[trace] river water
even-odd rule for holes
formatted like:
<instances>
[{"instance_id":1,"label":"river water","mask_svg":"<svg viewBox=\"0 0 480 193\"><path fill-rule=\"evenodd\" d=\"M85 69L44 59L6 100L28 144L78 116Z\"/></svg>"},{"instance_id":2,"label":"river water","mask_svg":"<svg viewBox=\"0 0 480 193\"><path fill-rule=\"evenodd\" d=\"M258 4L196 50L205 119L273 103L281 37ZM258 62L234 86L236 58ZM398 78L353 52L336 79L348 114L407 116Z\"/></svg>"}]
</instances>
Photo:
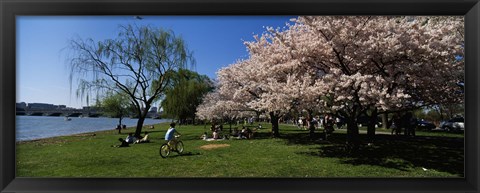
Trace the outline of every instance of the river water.
<instances>
[{"instance_id":1,"label":"river water","mask_svg":"<svg viewBox=\"0 0 480 193\"><path fill-rule=\"evenodd\" d=\"M16 141L22 141L39 139L52 137L69 135L89 132L111 130L115 128L118 123L118 118L107 118L101 117L97 118L77 117L70 117L72 121L66 121L64 117L36 116L16 116ZM146 118L144 124L145 125L149 125L172 121L165 119L150 119ZM124 118L121 123L127 126L127 127L136 126L138 119Z\"/></svg>"}]
</instances>

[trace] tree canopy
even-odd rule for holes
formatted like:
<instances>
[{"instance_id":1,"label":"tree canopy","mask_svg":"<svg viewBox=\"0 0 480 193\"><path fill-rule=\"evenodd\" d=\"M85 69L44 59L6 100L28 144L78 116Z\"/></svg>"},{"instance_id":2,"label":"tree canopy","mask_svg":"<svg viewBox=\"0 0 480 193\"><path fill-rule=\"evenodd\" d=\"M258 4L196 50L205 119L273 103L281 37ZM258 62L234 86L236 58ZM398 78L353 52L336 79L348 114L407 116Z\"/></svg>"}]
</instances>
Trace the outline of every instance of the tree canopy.
<instances>
[{"instance_id":1,"label":"tree canopy","mask_svg":"<svg viewBox=\"0 0 480 193\"><path fill-rule=\"evenodd\" d=\"M204 95L209 92L213 89L213 83L208 76L204 75L200 75L197 73L186 69L182 69L172 75L172 79L171 83L166 90L164 100L162 100L161 105L163 109L166 116L172 118L180 120L183 124L187 119L194 120L197 107L202 101Z\"/></svg>"}]
</instances>

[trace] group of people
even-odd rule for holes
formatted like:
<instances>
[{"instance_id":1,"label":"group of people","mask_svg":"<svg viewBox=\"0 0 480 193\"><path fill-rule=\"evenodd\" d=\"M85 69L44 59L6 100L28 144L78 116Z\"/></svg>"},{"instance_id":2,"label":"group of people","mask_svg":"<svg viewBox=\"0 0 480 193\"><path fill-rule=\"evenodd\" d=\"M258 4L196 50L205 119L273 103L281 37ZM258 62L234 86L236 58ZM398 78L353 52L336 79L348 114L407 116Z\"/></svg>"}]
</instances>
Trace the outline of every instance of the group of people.
<instances>
[{"instance_id":1,"label":"group of people","mask_svg":"<svg viewBox=\"0 0 480 193\"><path fill-rule=\"evenodd\" d=\"M209 136L207 132L204 132L202 136L200 137L204 140L210 141L211 140L223 139L225 136L224 134L222 138L221 135L221 134L223 130L223 126L221 125L216 125L214 122L210 128L211 133L212 131L212 138L209 138Z\"/></svg>"},{"instance_id":2,"label":"group of people","mask_svg":"<svg viewBox=\"0 0 480 193\"><path fill-rule=\"evenodd\" d=\"M139 138L134 137L131 133L130 133L128 137L127 135L127 140L125 140L129 143L146 143L150 142L148 132L145 132L143 137L140 136Z\"/></svg>"},{"instance_id":3,"label":"group of people","mask_svg":"<svg viewBox=\"0 0 480 193\"><path fill-rule=\"evenodd\" d=\"M235 128L232 134L232 136L237 137L239 139L249 139L253 138L253 132L250 128L243 126L241 131L239 133L238 129Z\"/></svg>"},{"instance_id":4,"label":"group of people","mask_svg":"<svg viewBox=\"0 0 480 193\"><path fill-rule=\"evenodd\" d=\"M404 132L404 136L415 136L415 130L417 126L418 122L418 120L414 117L412 112L408 112L402 115L398 114L394 114L391 121L391 130L392 128L391 134L400 135L402 131L403 128Z\"/></svg>"},{"instance_id":5,"label":"group of people","mask_svg":"<svg viewBox=\"0 0 480 193\"><path fill-rule=\"evenodd\" d=\"M334 131L334 126L336 122L336 121L333 116L333 115L328 114L324 117L323 121L323 125L325 133L330 134ZM341 128L338 125L337 123L337 127Z\"/></svg>"},{"instance_id":6,"label":"group of people","mask_svg":"<svg viewBox=\"0 0 480 193\"><path fill-rule=\"evenodd\" d=\"M241 127L243 128L239 131L236 127L232 129L230 134L223 134L223 126L221 125L212 124L210 130L212 133L212 137L210 138L207 132L203 133L200 138L207 141L223 139L228 139L231 137L235 137L238 139L249 139L253 138L253 130L248 127L244 126ZM260 125L256 128L260 129L262 125Z\"/></svg>"},{"instance_id":7,"label":"group of people","mask_svg":"<svg viewBox=\"0 0 480 193\"><path fill-rule=\"evenodd\" d=\"M323 117L318 116L310 118L300 117L299 117L298 121L294 121L299 129L307 130L311 127L312 129L311 124L314 128L319 129L322 127L332 127L336 125L339 130L343 127L344 123L339 117L335 118L332 114L327 114Z\"/></svg>"},{"instance_id":8,"label":"group of people","mask_svg":"<svg viewBox=\"0 0 480 193\"><path fill-rule=\"evenodd\" d=\"M149 136L148 132L145 132L143 137L139 136L141 137L137 138L130 133L128 135L125 139L121 138L117 139L122 143L119 145L115 145L112 147L127 147L130 145L128 144L141 143L146 143L150 142Z\"/></svg>"},{"instance_id":9,"label":"group of people","mask_svg":"<svg viewBox=\"0 0 480 193\"><path fill-rule=\"evenodd\" d=\"M221 134L223 131L223 125L217 125L213 124L211 128L212 135L213 139L219 139L221 138Z\"/></svg>"},{"instance_id":10,"label":"group of people","mask_svg":"<svg viewBox=\"0 0 480 193\"><path fill-rule=\"evenodd\" d=\"M337 126L337 128L341 128L343 125L339 118L335 119L333 115L331 114L326 114L322 119L318 116L310 118L300 117L297 122L297 127L304 130L309 130L310 135L313 139L314 138L315 132L316 129L320 129L322 126L326 139L326 136L331 134L334 130L335 123Z\"/></svg>"},{"instance_id":11,"label":"group of people","mask_svg":"<svg viewBox=\"0 0 480 193\"><path fill-rule=\"evenodd\" d=\"M119 145L115 145L111 147L129 147L129 144L147 143L151 141L150 140L148 132L145 132L143 137L139 136L138 138L134 136L130 132L128 135L125 139L121 138L117 139L122 143ZM176 135L181 135L175 128L176 124L171 122L170 126L165 135L165 139L169 145L173 147L174 146L177 140Z\"/></svg>"},{"instance_id":12,"label":"group of people","mask_svg":"<svg viewBox=\"0 0 480 193\"><path fill-rule=\"evenodd\" d=\"M298 126L303 127L307 126L310 131L311 138L312 136L313 138L315 134L314 130L322 125L324 129L325 139L329 135L334 131L334 126L336 123L338 128L341 128L341 124L338 118L336 120L331 114L327 114L321 119L318 117L314 117L310 119L306 119L300 118L298 121ZM407 112L401 116L397 114L393 116L391 124L392 131L392 135L394 134L399 135L404 128L404 134L408 136L415 136L415 129L417 125L417 121L411 112ZM142 138L141 136L137 138L130 133L128 135L125 139L121 138L117 139L122 143L121 144L113 147L127 147L131 144L138 143L145 143L150 142L148 132L145 132L145 134ZM250 128L243 126L241 131L235 128L231 134L231 135L240 139L251 139L253 136L253 132ZM170 126L165 135L165 139L169 145L174 145L177 139L176 140L175 134L181 135L175 128L175 123L171 123ZM210 129L212 133L212 140L221 139L225 139L220 137L223 130L223 126L221 125L212 124ZM206 131L201 138L205 140L209 139ZM119 124L118 129L120 133L121 128ZM261 128L261 125L258 127ZM226 135L222 136L225 137Z\"/></svg>"}]
</instances>

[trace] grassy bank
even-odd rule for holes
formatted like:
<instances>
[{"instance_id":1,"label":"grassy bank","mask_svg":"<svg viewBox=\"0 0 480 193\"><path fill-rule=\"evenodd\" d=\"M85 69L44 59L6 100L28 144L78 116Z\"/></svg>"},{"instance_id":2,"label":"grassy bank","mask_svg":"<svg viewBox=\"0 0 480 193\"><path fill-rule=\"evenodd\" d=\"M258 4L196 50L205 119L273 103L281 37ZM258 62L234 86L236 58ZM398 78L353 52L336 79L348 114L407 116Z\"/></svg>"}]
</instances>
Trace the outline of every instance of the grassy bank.
<instances>
[{"instance_id":1,"label":"grassy bank","mask_svg":"<svg viewBox=\"0 0 480 193\"><path fill-rule=\"evenodd\" d=\"M263 129L257 132L254 139L248 140L235 139L215 141L204 141L199 138L209 128L203 125L197 126L178 126L177 128L182 134L182 140L185 145L185 152L181 156L173 152L169 158L164 159L159 156L158 149L164 141L163 137L167 128L167 124L159 124L153 129L143 129L151 133L151 143L135 144L125 148L115 148L110 146L119 144L118 138L125 138L126 133L134 131L131 127L120 134L113 130L53 138L17 143L17 177L463 177L463 135L443 134L442 135L422 133L415 138L378 134L375 144L370 146L364 145L357 156L347 156L342 149L346 137L344 130L337 130L327 141L310 139L307 131L300 130L291 125L281 125L281 137L277 139L270 138L269 129ZM227 131L229 126L224 127Z\"/></svg>"}]
</instances>

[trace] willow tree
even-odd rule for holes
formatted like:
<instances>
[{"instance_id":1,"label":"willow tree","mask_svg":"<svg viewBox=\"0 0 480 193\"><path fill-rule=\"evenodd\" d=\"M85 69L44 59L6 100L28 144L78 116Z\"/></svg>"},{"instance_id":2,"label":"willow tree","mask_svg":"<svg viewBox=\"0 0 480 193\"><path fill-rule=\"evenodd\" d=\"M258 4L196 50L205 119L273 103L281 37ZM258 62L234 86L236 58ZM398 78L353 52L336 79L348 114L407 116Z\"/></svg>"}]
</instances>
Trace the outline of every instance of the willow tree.
<instances>
[{"instance_id":1,"label":"willow tree","mask_svg":"<svg viewBox=\"0 0 480 193\"><path fill-rule=\"evenodd\" d=\"M208 76L199 74L195 72L186 69L182 69L173 75L172 80L172 84L166 89L165 94L165 98L161 104L165 114L170 118L177 119L182 123L186 123L187 119L192 119L194 122L197 107L202 101L203 96L207 93L213 90L213 83Z\"/></svg>"},{"instance_id":2,"label":"willow tree","mask_svg":"<svg viewBox=\"0 0 480 193\"><path fill-rule=\"evenodd\" d=\"M153 102L157 101L164 92L170 81L170 76L173 72L186 67L189 63L193 65L193 59L182 38L175 36L173 31L150 27L129 26L120 26L118 36L114 39L108 39L96 42L92 39L88 39L84 40L80 38L71 40L70 47L74 54L69 63L70 71L70 84L72 85L76 77L78 82L77 96L84 96L93 91L97 93L109 92L113 92L125 94L128 98L131 105L135 107L135 112L139 118L136 128L135 135L139 136L141 132L144 121Z\"/></svg>"}]
</instances>

